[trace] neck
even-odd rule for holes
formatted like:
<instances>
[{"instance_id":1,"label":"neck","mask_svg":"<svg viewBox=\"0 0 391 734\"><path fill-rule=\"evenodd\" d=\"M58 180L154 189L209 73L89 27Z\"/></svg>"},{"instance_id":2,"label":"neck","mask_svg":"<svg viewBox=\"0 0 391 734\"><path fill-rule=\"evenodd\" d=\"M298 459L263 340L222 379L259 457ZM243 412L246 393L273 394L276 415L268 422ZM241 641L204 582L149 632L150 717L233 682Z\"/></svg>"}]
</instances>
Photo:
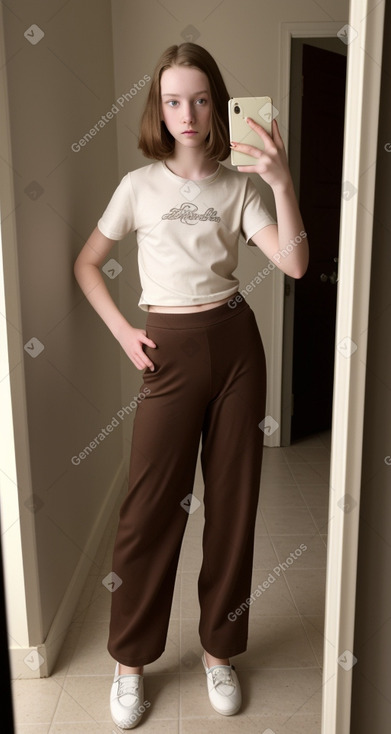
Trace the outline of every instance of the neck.
<instances>
[{"instance_id":1,"label":"neck","mask_svg":"<svg viewBox=\"0 0 391 734\"><path fill-rule=\"evenodd\" d=\"M206 158L204 148L188 148L176 145L173 153L165 162L169 169L178 176L192 180L202 179L212 174L217 170L218 164L216 160L210 160Z\"/></svg>"}]
</instances>

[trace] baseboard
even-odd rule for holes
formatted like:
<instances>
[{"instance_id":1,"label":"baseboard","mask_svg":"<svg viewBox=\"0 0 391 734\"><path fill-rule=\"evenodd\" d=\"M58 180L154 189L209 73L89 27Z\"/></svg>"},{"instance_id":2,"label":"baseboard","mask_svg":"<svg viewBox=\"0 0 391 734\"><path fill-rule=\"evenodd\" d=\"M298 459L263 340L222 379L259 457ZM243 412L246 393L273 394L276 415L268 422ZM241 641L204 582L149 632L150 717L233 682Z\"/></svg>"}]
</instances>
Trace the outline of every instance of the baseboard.
<instances>
[{"instance_id":1,"label":"baseboard","mask_svg":"<svg viewBox=\"0 0 391 734\"><path fill-rule=\"evenodd\" d=\"M9 655L12 679L29 678L42 678L50 676L55 664L73 618L79 599L85 588L86 581L89 575L92 563L96 555L119 495L124 486L127 467L125 461L122 461L114 477L99 514L93 527L67 590L57 611L45 642L37 646L25 648L9 648Z\"/></svg>"}]
</instances>

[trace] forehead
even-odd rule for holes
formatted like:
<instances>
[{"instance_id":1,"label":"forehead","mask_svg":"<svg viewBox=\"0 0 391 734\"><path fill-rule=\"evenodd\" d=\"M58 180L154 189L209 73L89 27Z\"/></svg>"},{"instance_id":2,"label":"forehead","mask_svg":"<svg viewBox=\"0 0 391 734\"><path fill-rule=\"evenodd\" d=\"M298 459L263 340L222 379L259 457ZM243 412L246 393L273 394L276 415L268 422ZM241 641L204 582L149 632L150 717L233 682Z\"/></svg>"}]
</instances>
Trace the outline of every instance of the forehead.
<instances>
[{"instance_id":1,"label":"forehead","mask_svg":"<svg viewBox=\"0 0 391 734\"><path fill-rule=\"evenodd\" d=\"M167 93L172 94L180 94L204 91L210 91L209 83L207 75L199 69L194 67L174 66L167 69L162 73L160 82L161 94Z\"/></svg>"}]
</instances>

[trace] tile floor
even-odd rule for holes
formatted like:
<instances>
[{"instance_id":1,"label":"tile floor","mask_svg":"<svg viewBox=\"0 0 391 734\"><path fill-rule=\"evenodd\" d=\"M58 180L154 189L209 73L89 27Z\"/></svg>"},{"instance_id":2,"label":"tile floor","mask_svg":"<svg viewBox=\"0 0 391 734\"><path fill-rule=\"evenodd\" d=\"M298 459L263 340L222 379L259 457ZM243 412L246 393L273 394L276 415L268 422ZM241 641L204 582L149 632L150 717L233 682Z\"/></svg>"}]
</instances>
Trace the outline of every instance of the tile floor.
<instances>
[{"instance_id":1,"label":"tile floor","mask_svg":"<svg viewBox=\"0 0 391 734\"><path fill-rule=\"evenodd\" d=\"M136 730L148 734L216 734L223 732L246 734L319 734L322 688L321 671L322 661L327 530L330 435L327 431L283 448L265 449L257 527L252 589L269 579L270 586L251 605L248 651L232 659L242 684L243 704L240 714L224 718L213 711L207 698L205 677L200 659L202 651L197 633L198 619L197 577L201 561L202 506L190 515L181 554L166 650L162 657L145 669L145 697L151 704ZM101 581L110 571L111 551L117 520L114 515L55 669L48 679L13 681L13 692L17 734L118 734L122 731L111 722L108 699L115 664L106 649L110 594ZM203 490L201 472L198 464L194 493L201 501ZM302 543L308 548L299 555L297 551Z\"/></svg>"}]
</instances>

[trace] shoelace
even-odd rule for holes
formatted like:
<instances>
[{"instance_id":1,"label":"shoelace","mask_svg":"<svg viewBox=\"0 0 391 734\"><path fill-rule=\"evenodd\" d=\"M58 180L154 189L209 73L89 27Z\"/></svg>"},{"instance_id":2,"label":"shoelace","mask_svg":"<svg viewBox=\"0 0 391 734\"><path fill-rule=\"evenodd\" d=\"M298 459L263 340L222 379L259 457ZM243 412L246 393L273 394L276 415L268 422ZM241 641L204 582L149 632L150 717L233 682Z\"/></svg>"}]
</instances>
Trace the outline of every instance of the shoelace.
<instances>
[{"instance_id":1,"label":"shoelace","mask_svg":"<svg viewBox=\"0 0 391 734\"><path fill-rule=\"evenodd\" d=\"M136 696L138 691L139 686L138 682L133 680L130 676L124 676L118 679L118 691L117 695L119 699L122 695L130 694Z\"/></svg>"},{"instance_id":2,"label":"shoelace","mask_svg":"<svg viewBox=\"0 0 391 734\"><path fill-rule=\"evenodd\" d=\"M212 671L213 688L217 688L219 684L231 686L234 690L235 684L232 678L230 669L224 668L217 668ZM231 693L223 693L223 691L220 691L221 694L226 695L231 695Z\"/></svg>"}]
</instances>

